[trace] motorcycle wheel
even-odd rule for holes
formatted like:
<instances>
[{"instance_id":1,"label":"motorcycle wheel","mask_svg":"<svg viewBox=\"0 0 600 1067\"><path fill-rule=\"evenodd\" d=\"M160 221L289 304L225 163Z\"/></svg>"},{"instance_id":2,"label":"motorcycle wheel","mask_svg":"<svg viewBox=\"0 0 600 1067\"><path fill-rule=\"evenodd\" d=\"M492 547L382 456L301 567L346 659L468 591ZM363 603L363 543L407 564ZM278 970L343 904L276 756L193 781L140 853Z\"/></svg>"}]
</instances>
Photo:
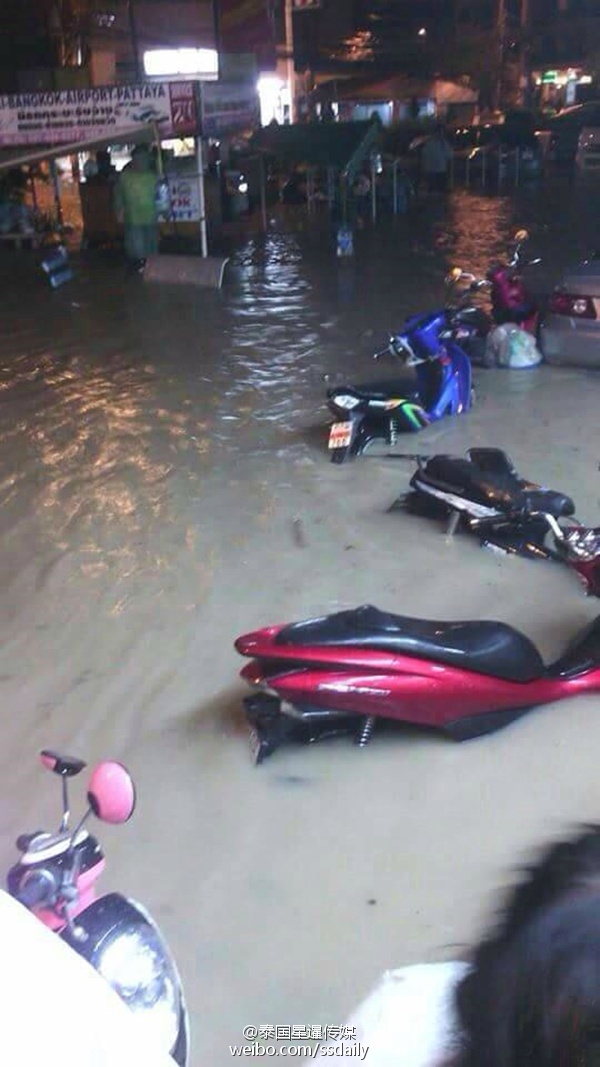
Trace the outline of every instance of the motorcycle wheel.
<instances>
[{"instance_id":1,"label":"motorcycle wheel","mask_svg":"<svg viewBox=\"0 0 600 1067\"><path fill-rule=\"evenodd\" d=\"M472 364L476 366L485 366L486 337L476 337L469 338L464 347L467 354Z\"/></svg>"},{"instance_id":2,"label":"motorcycle wheel","mask_svg":"<svg viewBox=\"0 0 600 1067\"><path fill-rule=\"evenodd\" d=\"M352 458L350 454L348 449L337 449L332 451L330 459L331 463L339 465L347 461Z\"/></svg>"}]
</instances>

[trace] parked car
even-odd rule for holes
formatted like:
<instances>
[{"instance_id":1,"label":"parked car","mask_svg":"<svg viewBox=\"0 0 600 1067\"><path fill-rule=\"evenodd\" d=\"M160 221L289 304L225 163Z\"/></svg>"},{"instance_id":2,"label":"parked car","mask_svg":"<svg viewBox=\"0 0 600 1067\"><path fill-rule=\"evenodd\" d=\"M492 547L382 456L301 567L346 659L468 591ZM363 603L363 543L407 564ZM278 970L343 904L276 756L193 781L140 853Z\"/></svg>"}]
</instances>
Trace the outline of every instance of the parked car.
<instances>
[{"instance_id":1,"label":"parked car","mask_svg":"<svg viewBox=\"0 0 600 1067\"><path fill-rule=\"evenodd\" d=\"M600 100L569 107L547 121L546 127L551 133L549 152L550 157L557 162L573 162L576 156L580 134L585 127L600 126Z\"/></svg>"},{"instance_id":2,"label":"parked car","mask_svg":"<svg viewBox=\"0 0 600 1067\"><path fill-rule=\"evenodd\" d=\"M464 157L464 162L468 164L471 171L485 171L489 179L499 175L503 178L513 176L532 178L537 177L542 170L544 155L543 147L536 135L536 122L534 114L528 110L515 108L506 112L504 122L483 126L480 138L470 151L459 151L458 158Z\"/></svg>"},{"instance_id":3,"label":"parked car","mask_svg":"<svg viewBox=\"0 0 600 1067\"><path fill-rule=\"evenodd\" d=\"M560 283L550 296L548 309L540 328L540 343L546 362L553 364L567 364L600 368L600 253L595 253L586 260L567 269Z\"/></svg>"},{"instance_id":4,"label":"parked car","mask_svg":"<svg viewBox=\"0 0 600 1067\"><path fill-rule=\"evenodd\" d=\"M486 177L491 180L498 175L502 178L519 176L527 178L535 178L541 173L543 165L543 147L537 143L521 147L512 147L499 141L473 150L465 157L465 167L468 163L471 172L485 173Z\"/></svg>"},{"instance_id":5,"label":"parked car","mask_svg":"<svg viewBox=\"0 0 600 1067\"><path fill-rule=\"evenodd\" d=\"M591 126L583 128L579 136L577 151L575 160L577 167L581 170L585 170L600 169L600 125L593 127Z\"/></svg>"}]
</instances>

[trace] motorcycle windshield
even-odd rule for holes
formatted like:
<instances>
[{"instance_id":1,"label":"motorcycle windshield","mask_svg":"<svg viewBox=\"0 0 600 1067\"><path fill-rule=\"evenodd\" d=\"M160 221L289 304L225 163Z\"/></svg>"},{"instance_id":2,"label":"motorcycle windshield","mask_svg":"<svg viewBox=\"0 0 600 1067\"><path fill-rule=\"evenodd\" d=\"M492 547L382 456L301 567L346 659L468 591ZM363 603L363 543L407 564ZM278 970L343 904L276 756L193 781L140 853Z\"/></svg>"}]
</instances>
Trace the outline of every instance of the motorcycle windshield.
<instances>
[{"instance_id":1,"label":"motorcycle windshield","mask_svg":"<svg viewBox=\"0 0 600 1067\"><path fill-rule=\"evenodd\" d=\"M402 334L406 337L417 355L423 358L437 354L440 346L439 337L439 332L446 324L445 312L432 312L411 317L405 324Z\"/></svg>"}]
</instances>

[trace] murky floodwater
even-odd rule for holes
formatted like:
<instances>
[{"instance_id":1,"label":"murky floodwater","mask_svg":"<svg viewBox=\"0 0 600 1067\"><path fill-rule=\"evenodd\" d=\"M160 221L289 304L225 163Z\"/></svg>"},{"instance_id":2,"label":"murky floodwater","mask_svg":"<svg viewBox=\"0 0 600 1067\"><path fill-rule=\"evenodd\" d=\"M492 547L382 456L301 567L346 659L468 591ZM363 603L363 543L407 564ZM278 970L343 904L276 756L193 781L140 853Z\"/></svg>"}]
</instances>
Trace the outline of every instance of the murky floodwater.
<instances>
[{"instance_id":1,"label":"murky floodwater","mask_svg":"<svg viewBox=\"0 0 600 1067\"><path fill-rule=\"evenodd\" d=\"M34 762L42 744L79 753L92 761L108 754L129 763L139 783L136 821L119 830L102 831L110 862L105 884L143 899L163 924L181 963L192 1011L195 1062L225 1067L245 1024L336 1024L385 966L455 954L490 912L491 892L531 844L575 819L597 819L598 702L594 697L533 714L505 733L462 747L407 731L360 752L342 741L310 749L284 749L259 770L250 765L232 640L248 628L368 601L409 615L499 617L526 629L548 655L597 610L565 569L487 555L463 538L448 545L435 526L387 510L406 485L411 466L374 457L340 469L329 465L325 447L324 378L369 377L371 353L406 313L440 303L449 264L483 272L517 225L532 228L532 253L544 257L532 283L543 291L570 259L599 241L597 198L562 181L499 198L457 190L447 203L421 201L414 216L356 234L354 260L338 262L329 232L275 220L268 234L239 242L221 293L153 288L108 262L81 263L75 282L52 294L35 275L26 258L4 257L0 378L0 555L4 584L0 654L3 723L0 860L8 867L16 833L54 815L59 792ZM480 372L477 407L467 418L435 425L418 439L425 452L487 443L505 447L528 476L572 492L584 519L598 514L597 375L545 368L530 372Z\"/></svg>"}]
</instances>

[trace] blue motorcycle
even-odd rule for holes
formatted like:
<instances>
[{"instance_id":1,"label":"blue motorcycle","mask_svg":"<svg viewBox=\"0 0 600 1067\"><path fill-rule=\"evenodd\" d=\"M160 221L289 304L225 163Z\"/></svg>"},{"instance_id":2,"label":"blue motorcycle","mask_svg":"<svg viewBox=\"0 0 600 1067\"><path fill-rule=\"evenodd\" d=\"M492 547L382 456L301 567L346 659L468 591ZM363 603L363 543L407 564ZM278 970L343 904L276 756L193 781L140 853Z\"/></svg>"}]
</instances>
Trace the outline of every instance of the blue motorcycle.
<instances>
[{"instance_id":1,"label":"blue motorcycle","mask_svg":"<svg viewBox=\"0 0 600 1067\"><path fill-rule=\"evenodd\" d=\"M478 307L459 307L412 316L405 322L403 331L392 336L386 349L374 355L375 360L388 353L401 360L406 367L412 369L412 375L383 381L372 381L358 386L344 385L328 388L327 403L336 418L329 431L329 449L332 462L339 463L362 454L373 441L382 440L389 445L395 445L399 433L417 431L448 415L459 415L469 410L473 401L471 363L464 349L488 328L486 315Z\"/></svg>"}]
</instances>

